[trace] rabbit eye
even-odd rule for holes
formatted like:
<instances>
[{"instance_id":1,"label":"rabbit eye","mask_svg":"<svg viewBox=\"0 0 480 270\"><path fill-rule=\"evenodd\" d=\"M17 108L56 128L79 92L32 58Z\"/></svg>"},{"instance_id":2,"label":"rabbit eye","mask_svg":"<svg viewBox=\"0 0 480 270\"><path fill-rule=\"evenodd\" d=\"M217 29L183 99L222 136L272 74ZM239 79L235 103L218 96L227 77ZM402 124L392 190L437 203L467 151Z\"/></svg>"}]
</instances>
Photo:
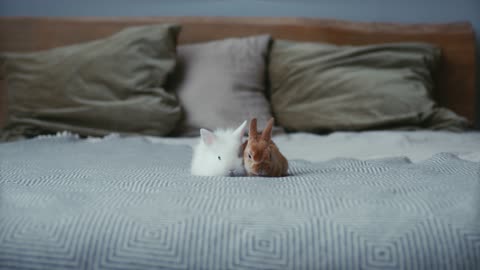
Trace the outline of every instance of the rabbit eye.
<instances>
[{"instance_id":1,"label":"rabbit eye","mask_svg":"<svg viewBox=\"0 0 480 270\"><path fill-rule=\"evenodd\" d=\"M248 155L249 160L250 159L252 158L250 152Z\"/></svg>"},{"instance_id":2,"label":"rabbit eye","mask_svg":"<svg viewBox=\"0 0 480 270\"><path fill-rule=\"evenodd\" d=\"M221 158L222 157L218 156L218 160L221 160Z\"/></svg>"}]
</instances>

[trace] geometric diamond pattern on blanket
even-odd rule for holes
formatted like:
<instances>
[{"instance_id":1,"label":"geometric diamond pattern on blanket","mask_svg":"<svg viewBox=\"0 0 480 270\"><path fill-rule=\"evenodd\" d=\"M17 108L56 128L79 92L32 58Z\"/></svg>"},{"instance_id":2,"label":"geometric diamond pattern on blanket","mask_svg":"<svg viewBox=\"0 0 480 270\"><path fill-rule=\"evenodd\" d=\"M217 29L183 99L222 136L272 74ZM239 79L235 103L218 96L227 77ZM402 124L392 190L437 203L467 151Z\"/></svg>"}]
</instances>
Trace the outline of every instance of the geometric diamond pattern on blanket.
<instances>
[{"instance_id":1,"label":"geometric diamond pattern on blanket","mask_svg":"<svg viewBox=\"0 0 480 270\"><path fill-rule=\"evenodd\" d=\"M403 258L400 257L400 250L407 247L399 246L400 242L390 240L382 243L376 242L366 239L360 239L363 246L359 249L365 253L360 256L365 259L362 264L365 269L401 269L405 266L400 267L400 263L403 262Z\"/></svg>"},{"instance_id":2,"label":"geometric diamond pattern on blanket","mask_svg":"<svg viewBox=\"0 0 480 270\"><path fill-rule=\"evenodd\" d=\"M20 254L23 258L23 263L18 265L15 263L11 265L12 269L24 267L30 265L28 268L34 265L39 268L52 269L56 267L67 268L67 267L78 268L80 264L77 252L77 246L72 246L72 240L69 236L75 233L74 231L75 227L66 226L58 222L49 222L34 220L26 218L12 219L12 222L8 224L0 223L0 233L1 237L0 242L0 268L9 265L9 262L18 260Z\"/></svg>"},{"instance_id":3,"label":"geometric diamond pattern on blanket","mask_svg":"<svg viewBox=\"0 0 480 270\"><path fill-rule=\"evenodd\" d=\"M199 177L190 175L189 169L192 151L189 146L154 143L142 137L111 137L94 143L68 136L61 138L44 138L0 144L0 269L207 269L211 270L238 269L431 269L439 270L480 269L480 163L463 160L450 153L439 154L421 162L413 163L402 157L361 161L341 158L315 163L299 160L290 160L289 176L280 178L242 177Z\"/></svg>"},{"instance_id":4,"label":"geometric diamond pattern on blanket","mask_svg":"<svg viewBox=\"0 0 480 270\"><path fill-rule=\"evenodd\" d=\"M157 267L171 269L186 269L185 261L186 262L185 254L181 251L185 249L187 244L183 241L179 241L181 235L185 234L185 224L179 224L167 226L157 225L159 226L144 226L131 221L127 221L117 220L111 236L110 240L114 241L113 248L109 251L103 266L107 268L124 265L128 265L135 269L149 267L153 268ZM122 235L122 238L114 237L117 235ZM148 250L147 254L144 250Z\"/></svg>"},{"instance_id":5,"label":"geometric diamond pattern on blanket","mask_svg":"<svg viewBox=\"0 0 480 270\"><path fill-rule=\"evenodd\" d=\"M466 245L465 246L465 251L467 254L468 261L472 267L474 267L480 265L480 233L476 230L458 230L459 234L461 234L465 240Z\"/></svg>"},{"instance_id":6,"label":"geometric diamond pattern on blanket","mask_svg":"<svg viewBox=\"0 0 480 270\"><path fill-rule=\"evenodd\" d=\"M287 269L292 268L289 259L289 249L295 247L291 246L292 238L287 231L277 231L266 228L254 228L250 229L246 228L237 228L236 225L233 229L237 232L232 244L235 252L232 259L233 267L242 267L244 268L259 267L267 269Z\"/></svg>"}]
</instances>

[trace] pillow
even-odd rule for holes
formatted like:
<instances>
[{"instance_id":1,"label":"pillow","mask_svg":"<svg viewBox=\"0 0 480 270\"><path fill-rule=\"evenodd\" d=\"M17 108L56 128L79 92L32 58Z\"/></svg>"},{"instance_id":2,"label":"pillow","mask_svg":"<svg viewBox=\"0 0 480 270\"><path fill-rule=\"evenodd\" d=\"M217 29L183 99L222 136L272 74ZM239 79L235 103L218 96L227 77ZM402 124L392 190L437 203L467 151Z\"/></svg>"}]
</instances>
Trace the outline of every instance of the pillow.
<instances>
[{"instance_id":1,"label":"pillow","mask_svg":"<svg viewBox=\"0 0 480 270\"><path fill-rule=\"evenodd\" d=\"M3 138L14 138L21 135L28 136L61 131L69 131L86 136L102 136L113 132L164 136L172 131L181 117L181 108L175 95L165 90L164 85L168 74L175 68L176 41L180 26L165 24L133 27L127 28L111 36L89 42L56 48L40 52L22 53L5 53L0 55L4 66L7 84L8 98L8 113L7 124L3 132Z\"/></svg>"},{"instance_id":2,"label":"pillow","mask_svg":"<svg viewBox=\"0 0 480 270\"><path fill-rule=\"evenodd\" d=\"M465 128L467 124L465 119L444 108L439 108L430 96L434 85L432 74L439 62L440 50L432 45L421 43L384 44L363 46L336 46L331 44L319 43L296 42L284 40L278 40L273 43L270 58L269 69L272 110L279 123L288 130L318 132L340 130L358 130L388 128L425 128L459 130Z\"/></svg>"},{"instance_id":3,"label":"pillow","mask_svg":"<svg viewBox=\"0 0 480 270\"><path fill-rule=\"evenodd\" d=\"M258 119L260 128L265 126L271 115L270 106L265 94L265 82L267 73L266 66L266 60L270 38L267 34L242 38L232 38L202 43L183 45L178 47L177 69L172 86L177 93L184 112L184 117L176 134L184 136L198 136L200 127L209 129L235 127L239 125L244 121L254 117Z\"/></svg>"}]
</instances>

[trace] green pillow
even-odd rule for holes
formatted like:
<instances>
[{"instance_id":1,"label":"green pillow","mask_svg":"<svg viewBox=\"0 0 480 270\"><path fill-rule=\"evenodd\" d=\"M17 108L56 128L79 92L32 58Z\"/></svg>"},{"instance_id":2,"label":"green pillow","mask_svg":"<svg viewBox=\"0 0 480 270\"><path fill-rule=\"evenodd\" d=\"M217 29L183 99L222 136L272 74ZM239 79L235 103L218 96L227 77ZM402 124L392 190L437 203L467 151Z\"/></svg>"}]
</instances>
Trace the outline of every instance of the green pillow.
<instances>
[{"instance_id":1,"label":"green pillow","mask_svg":"<svg viewBox=\"0 0 480 270\"><path fill-rule=\"evenodd\" d=\"M467 126L467 121L447 109L438 107L431 97L434 84L432 77L440 57L440 50L432 45L421 43L403 43L362 46L336 46L331 44L298 42L278 40L273 44L270 56L269 70L272 109L278 123L288 130L318 132L340 130L356 130L398 128L422 128L460 130Z\"/></svg>"},{"instance_id":2,"label":"green pillow","mask_svg":"<svg viewBox=\"0 0 480 270\"><path fill-rule=\"evenodd\" d=\"M46 51L27 53L4 53L0 55L4 67L7 84L8 106L7 124L3 131L2 139L10 139L19 136L32 136L44 133L67 131L87 136L102 136L113 132L132 134L165 135L171 132L181 117L180 105L175 95L163 89L167 76L174 69L176 54L176 42L180 29L178 25L163 24L129 27L108 37L89 42L51 49Z\"/></svg>"}]
</instances>

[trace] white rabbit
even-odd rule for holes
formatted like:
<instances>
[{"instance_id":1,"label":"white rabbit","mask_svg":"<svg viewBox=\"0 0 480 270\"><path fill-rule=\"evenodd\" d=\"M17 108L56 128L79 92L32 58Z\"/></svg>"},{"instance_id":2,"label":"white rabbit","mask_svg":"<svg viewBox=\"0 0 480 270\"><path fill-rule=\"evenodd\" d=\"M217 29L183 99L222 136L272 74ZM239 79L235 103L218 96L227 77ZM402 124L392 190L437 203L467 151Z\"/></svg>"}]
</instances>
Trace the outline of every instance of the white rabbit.
<instances>
[{"instance_id":1,"label":"white rabbit","mask_svg":"<svg viewBox=\"0 0 480 270\"><path fill-rule=\"evenodd\" d=\"M200 138L198 144L193 148L193 152L191 168L191 175L208 176L226 176L243 175L245 174L241 149L247 121L245 121L236 129L222 129L212 132L206 129L200 129Z\"/></svg>"}]
</instances>

